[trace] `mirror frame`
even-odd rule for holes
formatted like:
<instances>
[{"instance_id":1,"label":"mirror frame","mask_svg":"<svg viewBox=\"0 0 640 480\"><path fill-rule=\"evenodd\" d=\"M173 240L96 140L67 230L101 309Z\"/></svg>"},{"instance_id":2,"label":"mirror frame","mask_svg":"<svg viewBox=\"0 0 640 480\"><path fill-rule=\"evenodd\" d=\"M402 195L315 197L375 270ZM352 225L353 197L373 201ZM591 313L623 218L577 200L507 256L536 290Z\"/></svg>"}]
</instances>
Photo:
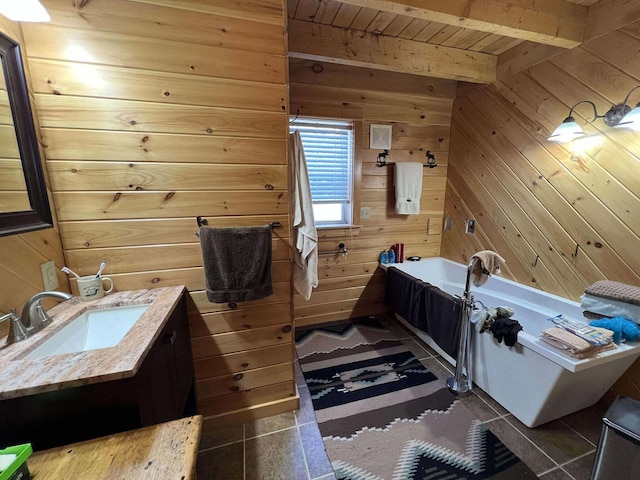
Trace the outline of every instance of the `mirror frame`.
<instances>
[{"instance_id":1,"label":"mirror frame","mask_svg":"<svg viewBox=\"0 0 640 480\"><path fill-rule=\"evenodd\" d=\"M34 124L25 73L19 44L0 31L0 53L14 125L15 132L29 199L32 210L0 213L0 236L4 236L53 227L53 223L36 132Z\"/></svg>"}]
</instances>

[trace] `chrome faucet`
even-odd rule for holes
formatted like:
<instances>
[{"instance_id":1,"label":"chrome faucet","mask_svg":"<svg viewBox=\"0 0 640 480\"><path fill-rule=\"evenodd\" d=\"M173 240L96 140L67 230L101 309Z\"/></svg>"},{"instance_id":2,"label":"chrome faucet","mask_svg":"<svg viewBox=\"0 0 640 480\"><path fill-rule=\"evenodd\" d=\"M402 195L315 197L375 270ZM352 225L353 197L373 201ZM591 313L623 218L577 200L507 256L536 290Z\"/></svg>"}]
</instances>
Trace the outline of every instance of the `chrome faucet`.
<instances>
[{"instance_id":1,"label":"chrome faucet","mask_svg":"<svg viewBox=\"0 0 640 480\"><path fill-rule=\"evenodd\" d=\"M10 327L9 332L7 336L6 343L9 344L17 342L25 339L29 336L26 328L23 324L20 319L17 315L15 309L12 309L10 313L0 316L0 322L6 321L10 321Z\"/></svg>"},{"instance_id":2,"label":"chrome faucet","mask_svg":"<svg viewBox=\"0 0 640 480\"><path fill-rule=\"evenodd\" d=\"M24 305L20 319L22 324L27 330L27 337L39 331L49 324L50 324L52 320L42 306L40 301L44 298L55 298L62 301L71 299L74 296L66 292L50 291L45 291L33 295Z\"/></svg>"},{"instance_id":3,"label":"chrome faucet","mask_svg":"<svg viewBox=\"0 0 640 480\"><path fill-rule=\"evenodd\" d=\"M52 320L42 306L40 301L44 298L55 298L62 301L71 299L74 296L66 292L50 291L46 291L35 294L27 300L24 306L20 318L16 314L15 308L8 314L0 316L0 322L5 321L10 321L10 329L6 341L8 345L25 339L47 326Z\"/></svg>"}]
</instances>

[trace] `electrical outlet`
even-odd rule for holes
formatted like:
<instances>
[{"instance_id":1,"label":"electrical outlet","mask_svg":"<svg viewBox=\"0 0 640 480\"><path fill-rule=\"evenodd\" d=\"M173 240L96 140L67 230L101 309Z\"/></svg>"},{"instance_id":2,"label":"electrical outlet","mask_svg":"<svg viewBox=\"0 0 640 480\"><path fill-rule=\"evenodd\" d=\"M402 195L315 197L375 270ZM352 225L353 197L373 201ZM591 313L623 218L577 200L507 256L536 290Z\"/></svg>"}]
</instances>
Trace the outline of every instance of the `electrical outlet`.
<instances>
[{"instance_id":1,"label":"electrical outlet","mask_svg":"<svg viewBox=\"0 0 640 480\"><path fill-rule=\"evenodd\" d=\"M360 212L360 218L363 219L370 219L371 217L370 207L361 207Z\"/></svg>"},{"instance_id":2,"label":"electrical outlet","mask_svg":"<svg viewBox=\"0 0 640 480\"><path fill-rule=\"evenodd\" d=\"M49 291L58 288L59 284L57 276L56 268L55 264L53 260L40 264L44 288L45 291Z\"/></svg>"}]
</instances>

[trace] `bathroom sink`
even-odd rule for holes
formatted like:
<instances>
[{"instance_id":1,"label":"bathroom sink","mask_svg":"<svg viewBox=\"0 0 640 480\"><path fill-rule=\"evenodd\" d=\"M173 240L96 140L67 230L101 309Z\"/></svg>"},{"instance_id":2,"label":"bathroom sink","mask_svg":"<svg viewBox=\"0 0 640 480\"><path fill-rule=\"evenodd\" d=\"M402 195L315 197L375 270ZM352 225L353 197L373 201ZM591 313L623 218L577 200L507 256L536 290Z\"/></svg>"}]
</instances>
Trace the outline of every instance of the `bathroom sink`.
<instances>
[{"instance_id":1,"label":"bathroom sink","mask_svg":"<svg viewBox=\"0 0 640 480\"><path fill-rule=\"evenodd\" d=\"M145 311L150 304L144 304L102 309L88 310L72 321L26 356L25 359L35 359L55 355L87 351L116 346Z\"/></svg>"}]
</instances>

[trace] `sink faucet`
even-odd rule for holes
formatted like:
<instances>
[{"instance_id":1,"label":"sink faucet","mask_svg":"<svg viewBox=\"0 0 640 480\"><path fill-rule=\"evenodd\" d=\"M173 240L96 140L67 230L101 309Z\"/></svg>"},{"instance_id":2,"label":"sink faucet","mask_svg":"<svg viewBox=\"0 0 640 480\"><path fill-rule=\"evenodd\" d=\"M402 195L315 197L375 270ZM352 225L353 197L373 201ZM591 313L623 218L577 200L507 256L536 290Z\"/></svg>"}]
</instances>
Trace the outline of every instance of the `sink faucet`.
<instances>
[{"instance_id":1,"label":"sink faucet","mask_svg":"<svg viewBox=\"0 0 640 480\"><path fill-rule=\"evenodd\" d=\"M0 322L6 321L10 321L10 327L6 342L8 344L14 343L25 339L28 337L28 333L25 327L18 316L17 316L15 308L10 311L10 313L0 316Z\"/></svg>"},{"instance_id":2,"label":"sink faucet","mask_svg":"<svg viewBox=\"0 0 640 480\"><path fill-rule=\"evenodd\" d=\"M6 340L7 345L13 343L26 339L52 322L52 320L42 306L40 301L44 298L55 298L62 301L71 299L74 296L66 292L50 291L46 291L35 294L27 300L24 306L20 318L16 314L16 310L12 309L10 313L0 316L0 322L5 321L10 321L10 330Z\"/></svg>"},{"instance_id":3,"label":"sink faucet","mask_svg":"<svg viewBox=\"0 0 640 480\"><path fill-rule=\"evenodd\" d=\"M50 291L45 291L33 295L24 305L21 316L21 323L27 328L28 336L40 330L51 323L51 319L42 306L40 301L44 298L55 298L62 301L71 299L74 296L66 292Z\"/></svg>"}]
</instances>

